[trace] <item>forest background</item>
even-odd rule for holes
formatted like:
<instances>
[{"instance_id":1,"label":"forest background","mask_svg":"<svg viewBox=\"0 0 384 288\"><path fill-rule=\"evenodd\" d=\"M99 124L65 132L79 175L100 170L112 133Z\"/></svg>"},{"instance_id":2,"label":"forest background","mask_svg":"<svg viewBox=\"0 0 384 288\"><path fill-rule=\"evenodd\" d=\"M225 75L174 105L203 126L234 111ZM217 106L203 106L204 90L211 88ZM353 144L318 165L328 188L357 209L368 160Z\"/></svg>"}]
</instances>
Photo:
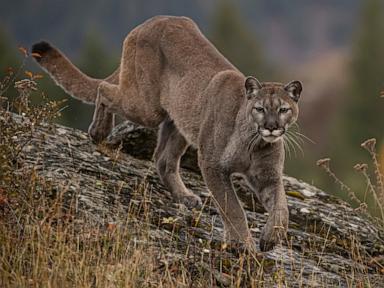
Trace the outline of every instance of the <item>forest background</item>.
<instances>
[{"instance_id":1,"label":"forest background","mask_svg":"<svg viewBox=\"0 0 384 288\"><path fill-rule=\"evenodd\" d=\"M118 66L122 42L129 31L153 15L182 15L190 17L198 24L203 32L231 62L237 66L245 75L253 75L263 81L287 82L294 79L301 80L304 85L299 123L301 133L310 139L301 144L303 152L298 148L287 157L286 174L302 179L348 200L347 194L316 166L316 159L330 157L334 172L353 188L362 200L366 194L366 184L352 167L357 163L369 162L369 155L359 145L368 138L376 138L380 159L384 159L384 99L379 96L384 89L384 3L379 0L351 0L325 1L303 0L292 1L244 0L237 1L223 0L196 1L158 0L114 0L110 1L96 0L77 1L73 0L17 0L12 1L1 1L0 20L0 78L4 77L10 67L19 67L22 60L17 47L28 47L42 39L48 40L63 51L82 70L91 76L101 78L108 76ZM52 99L68 99L59 122L64 125L86 130L92 118L93 107L71 98L55 85L46 75L39 83L40 88ZM43 73L31 60L24 65L35 73ZM17 93L11 89L7 94Z\"/></svg>"}]
</instances>

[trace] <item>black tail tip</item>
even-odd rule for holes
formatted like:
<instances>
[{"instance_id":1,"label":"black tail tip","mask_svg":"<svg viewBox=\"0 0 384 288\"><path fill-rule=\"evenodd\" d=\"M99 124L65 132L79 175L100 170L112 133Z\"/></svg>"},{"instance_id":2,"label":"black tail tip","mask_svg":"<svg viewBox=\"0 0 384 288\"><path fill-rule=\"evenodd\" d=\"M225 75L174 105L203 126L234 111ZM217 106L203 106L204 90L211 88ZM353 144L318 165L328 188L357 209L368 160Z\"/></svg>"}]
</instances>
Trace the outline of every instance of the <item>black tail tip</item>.
<instances>
[{"instance_id":1,"label":"black tail tip","mask_svg":"<svg viewBox=\"0 0 384 288\"><path fill-rule=\"evenodd\" d=\"M45 41L40 41L42 42L35 43L32 47L32 53L34 53L33 57L39 62L44 55L45 54L53 49L53 48L50 43L49 43Z\"/></svg>"}]
</instances>

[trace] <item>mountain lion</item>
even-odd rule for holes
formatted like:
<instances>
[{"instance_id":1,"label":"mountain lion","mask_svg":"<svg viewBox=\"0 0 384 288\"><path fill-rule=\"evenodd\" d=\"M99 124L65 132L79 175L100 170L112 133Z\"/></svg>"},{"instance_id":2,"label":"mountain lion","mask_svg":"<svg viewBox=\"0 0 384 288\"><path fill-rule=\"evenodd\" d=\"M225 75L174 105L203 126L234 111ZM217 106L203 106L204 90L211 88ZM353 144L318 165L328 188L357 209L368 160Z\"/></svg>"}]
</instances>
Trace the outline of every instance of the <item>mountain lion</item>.
<instances>
[{"instance_id":1,"label":"mountain lion","mask_svg":"<svg viewBox=\"0 0 384 288\"><path fill-rule=\"evenodd\" d=\"M82 73L57 49L46 42L36 43L32 49L36 60L51 76L56 82L72 96L96 106L89 134L94 141L100 142L109 134L114 124L114 114L147 127L160 127L155 157L158 174L175 199L189 207L200 206L201 199L186 188L179 174L179 161L189 144L198 149L199 165L206 184L213 195L224 224L226 240L253 244L245 213L232 185L231 175L238 174L243 176L269 214L269 218L261 234L260 249L264 251L272 249L280 237L286 234L288 223L288 207L282 180L284 157L283 137L289 126L298 119L298 102L302 89L300 81L293 81L285 85L278 83L260 82L254 77L246 77L223 56L205 37L193 21L184 17L158 16L148 20L131 31L124 41L120 68L106 79L92 79Z\"/></svg>"}]
</instances>

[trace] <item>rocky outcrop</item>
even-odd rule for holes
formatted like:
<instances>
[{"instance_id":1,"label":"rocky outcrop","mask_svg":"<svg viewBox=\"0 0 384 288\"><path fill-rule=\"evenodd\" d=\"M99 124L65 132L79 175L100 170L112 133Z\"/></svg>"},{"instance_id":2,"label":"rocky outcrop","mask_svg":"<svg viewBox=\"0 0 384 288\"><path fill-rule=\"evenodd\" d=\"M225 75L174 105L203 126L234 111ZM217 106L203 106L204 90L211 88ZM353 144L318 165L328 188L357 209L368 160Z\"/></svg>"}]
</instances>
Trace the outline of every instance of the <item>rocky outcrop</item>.
<instances>
[{"instance_id":1,"label":"rocky outcrop","mask_svg":"<svg viewBox=\"0 0 384 288\"><path fill-rule=\"evenodd\" d=\"M124 221L126 213L134 209L138 223L147 223L149 239L148 243L154 250L161 247L163 255L165 249L168 263L177 263L181 261L197 273L214 277L217 285L226 286L231 285L231 265L239 265L240 250L222 245L223 228L212 197L199 174L194 151L190 150L183 163L182 176L188 188L201 197L204 204L202 210L189 210L183 206L172 202L170 194L160 182L151 159L156 140L156 131L143 128L126 122L117 127L109 138L106 145L94 145L84 132L57 125L37 126L32 137L24 149L25 161L28 167L33 167L43 178L57 186L66 187L65 199L69 202L75 199L77 216L92 225L118 224ZM245 284L253 271L260 271L266 285L275 283L278 274L287 286L340 287L355 286L364 287L368 282L371 287L384 287L384 233L373 219L354 210L346 203L308 184L287 176L284 180L288 201L290 216L288 239L272 251L265 253L257 253L252 256L253 261L243 270ZM239 195L243 202L253 236L258 241L261 229L267 220L266 212L253 196L241 179L235 178L234 182Z\"/></svg>"}]
</instances>

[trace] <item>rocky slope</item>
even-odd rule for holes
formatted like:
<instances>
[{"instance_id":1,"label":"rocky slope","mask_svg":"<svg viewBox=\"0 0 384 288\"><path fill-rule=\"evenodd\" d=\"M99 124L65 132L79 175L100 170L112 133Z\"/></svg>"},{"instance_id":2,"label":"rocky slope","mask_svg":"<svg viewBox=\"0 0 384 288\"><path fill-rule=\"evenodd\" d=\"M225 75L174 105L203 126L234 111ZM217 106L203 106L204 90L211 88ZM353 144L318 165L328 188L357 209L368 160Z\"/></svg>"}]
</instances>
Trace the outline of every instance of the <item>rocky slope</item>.
<instances>
[{"instance_id":1,"label":"rocky slope","mask_svg":"<svg viewBox=\"0 0 384 288\"><path fill-rule=\"evenodd\" d=\"M204 204L201 211L187 209L181 205L172 202L169 193L159 181L151 158L155 143L156 132L126 122L116 128L105 145L95 146L84 132L60 126L50 125L37 127L25 148L25 161L28 167L32 167L45 179L58 187L66 187L65 199L68 203L75 199L77 217L90 225L103 226L109 223L119 226L129 212L136 222L149 228L146 240L153 251L162 250L163 259L157 263L160 270L162 266L182 263L191 271L196 271L197 277L212 277L217 286L233 286L233 264L238 266L244 252L234 247L222 245L222 225L212 198L199 174L194 152L189 150L183 162L182 176L187 186L202 198ZM348 204L310 185L290 177L285 177L284 181L288 198L290 221L287 240L272 251L265 253L253 253L239 271L244 279L243 285L249 285L251 276L255 270L266 286L275 285L279 281L285 286L331 287L335 286L384 287L384 233L375 221L351 208ZM240 179L234 179L235 186L244 204L251 230L257 242L267 218L264 210Z\"/></svg>"}]
</instances>

